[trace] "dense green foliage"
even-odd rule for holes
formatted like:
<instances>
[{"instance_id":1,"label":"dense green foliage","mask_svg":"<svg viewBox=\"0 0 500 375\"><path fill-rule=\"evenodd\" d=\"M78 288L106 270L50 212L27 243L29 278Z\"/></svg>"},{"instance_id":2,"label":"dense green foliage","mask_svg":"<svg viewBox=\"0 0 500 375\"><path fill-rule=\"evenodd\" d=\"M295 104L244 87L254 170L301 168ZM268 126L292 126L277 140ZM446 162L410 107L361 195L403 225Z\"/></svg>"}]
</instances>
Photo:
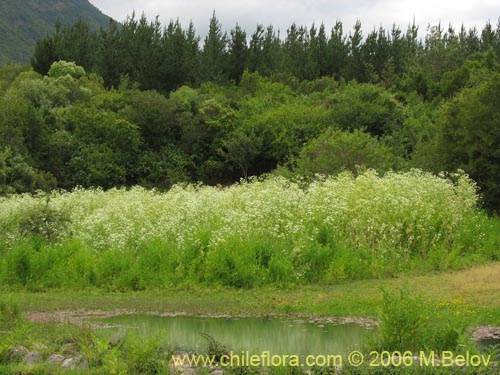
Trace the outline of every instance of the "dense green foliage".
<instances>
[{"instance_id":1,"label":"dense green foliage","mask_svg":"<svg viewBox=\"0 0 500 375\"><path fill-rule=\"evenodd\" d=\"M63 25L70 25L80 18L89 24L91 28L97 30L101 27L108 28L110 19L102 13L87 0L22 0L1 0L0 5L0 66L9 63L28 63L38 40L54 32L56 21L60 21Z\"/></svg>"},{"instance_id":2,"label":"dense green foliage","mask_svg":"<svg viewBox=\"0 0 500 375\"><path fill-rule=\"evenodd\" d=\"M305 145L300 154L297 160L296 172L304 176L309 176L312 174L333 175L344 170L349 170L354 173L361 167L372 168L384 172L396 166L396 159L391 150L374 137L357 129L352 132L334 131L328 129L325 133L314 139Z\"/></svg>"},{"instance_id":3,"label":"dense green foliage","mask_svg":"<svg viewBox=\"0 0 500 375\"><path fill-rule=\"evenodd\" d=\"M158 20L130 17L121 25L111 21L110 29L97 31L81 20L70 26L58 27L55 33L39 41L32 60L33 68L42 76L21 67L7 66L0 69L0 192L4 194L57 188L134 186L168 188L178 182L201 182L209 184L227 184L249 176L277 171L286 176L298 174L309 176L319 173L331 174L346 169L356 172L360 168L375 168L381 172L417 168L435 173L462 169L478 183L485 207L492 213L500 209L498 90L499 73L500 31L488 22L480 32L475 29L445 30L439 25L431 28L422 41L414 24L404 33L396 27L388 31L381 29L364 36L359 21L350 34L345 32L339 20L329 34L324 26L310 28L292 25L282 40L272 27L259 26L251 36L237 26L227 34L214 14L210 21L210 29L202 44L192 24L186 29L178 22L170 22L164 29Z\"/></svg>"},{"instance_id":4,"label":"dense green foliage","mask_svg":"<svg viewBox=\"0 0 500 375\"><path fill-rule=\"evenodd\" d=\"M37 290L56 287L83 288L93 287L129 290L196 284L253 287L268 285L303 284L394 275L410 271L414 272L462 267L473 262L499 259L498 220L489 218L476 209L477 199L474 183L465 176L451 176L455 181L414 170L407 173L390 173L380 178L371 170L354 177L348 173L306 184L275 177L238 184L227 188L200 186L177 186L164 193L137 188L126 190L76 190L71 193L54 193L50 195L18 195L0 200L1 253L0 262L0 281L4 284Z\"/></svg>"},{"instance_id":5,"label":"dense green foliage","mask_svg":"<svg viewBox=\"0 0 500 375\"><path fill-rule=\"evenodd\" d=\"M106 85L118 86L120 77L126 75L139 84L140 89L155 89L166 93L183 85L191 85L209 81L221 83L231 80L238 83L245 70L267 76L273 75L292 76L300 80L312 80L327 76L340 80L377 83L389 86L394 84L409 85L428 98L441 94L448 94L462 84L467 72L450 73L460 68L467 59L477 53L492 49L497 55L500 51L500 24L495 28L489 21L480 32L476 28L466 29L463 25L458 32L451 27L444 29L440 24L430 28L423 41L415 24L409 26L405 33L395 25L390 31L381 28L364 35L359 21L350 32L346 32L339 20L330 32L324 25L307 27L291 24L284 37L271 26L258 25L254 33L248 34L237 25L229 32L225 32L214 14L210 21L208 33L202 42L198 36L192 23L186 29L178 22L171 21L164 29L158 19L150 22L143 16L138 19L133 15L126 20L120 28L115 22L109 30L93 31L81 23L61 29L55 34L39 41L32 62L36 71L45 75L52 62L59 60L74 61L88 70L103 76ZM450 83L445 91L434 85L444 77Z\"/></svg>"},{"instance_id":6,"label":"dense green foliage","mask_svg":"<svg viewBox=\"0 0 500 375\"><path fill-rule=\"evenodd\" d=\"M245 71L237 84L205 82L197 88L182 86L166 95L154 90L143 91L127 77L122 77L117 88L106 88L103 78L72 63L61 61L51 65L45 77L23 67L7 66L0 69L0 192L4 194L58 188L71 189L77 186L106 188L137 185L166 189L179 182L202 182L208 184L228 184L250 176L275 171L289 177L295 175L333 174L346 169L355 172L360 168L373 168L381 172L417 168L435 173L462 169L478 183L485 207L493 212L500 208L498 157L500 126L496 93L500 71L497 55L491 49L467 59L457 70L445 72L439 81L426 81L434 89L423 92L412 84L420 81L423 75L402 74L389 89L374 83L343 82L327 76L311 81L300 81L290 76L274 75L268 78Z\"/></svg>"},{"instance_id":7,"label":"dense green foliage","mask_svg":"<svg viewBox=\"0 0 500 375\"><path fill-rule=\"evenodd\" d=\"M498 124L500 117L500 74L489 75L472 87L465 89L451 101L447 105L444 110L444 119L437 138L439 148L444 155L445 166L451 169L458 167L467 170L474 179L482 183L486 206L497 207L500 200L500 134Z\"/></svg>"}]
</instances>

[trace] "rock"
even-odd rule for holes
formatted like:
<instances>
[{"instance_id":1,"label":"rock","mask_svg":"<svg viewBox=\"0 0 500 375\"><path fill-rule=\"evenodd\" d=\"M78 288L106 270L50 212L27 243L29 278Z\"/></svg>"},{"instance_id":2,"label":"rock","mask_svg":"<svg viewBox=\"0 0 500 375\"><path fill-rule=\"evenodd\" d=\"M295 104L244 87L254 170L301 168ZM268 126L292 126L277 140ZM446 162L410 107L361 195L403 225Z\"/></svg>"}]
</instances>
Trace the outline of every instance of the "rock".
<instances>
[{"instance_id":1,"label":"rock","mask_svg":"<svg viewBox=\"0 0 500 375\"><path fill-rule=\"evenodd\" d=\"M210 371L210 375L225 375L225 371L223 370L215 370L211 372Z\"/></svg>"},{"instance_id":2,"label":"rock","mask_svg":"<svg viewBox=\"0 0 500 375\"><path fill-rule=\"evenodd\" d=\"M186 375L195 375L197 371L195 368L188 367L183 369L183 374Z\"/></svg>"},{"instance_id":3,"label":"rock","mask_svg":"<svg viewBox=\"0 0 500 375\"><path fill-rule=\"evenodd\" d=\"M53 354L47 358L47 362L51 364L58 364L63 362L64 361L64 357L61 355L57 354Z\"/></svg>"},{"instance_id":4,"label":"rock","mask_svg":"<svg viewBox=\"0 0 500 375\"><path fill-rule=\"evenodd\" d=\"M80 356L76 356L76 357L65 359L62 363L61 368L64 369L75 369L82 361L82 357Z\"/></svg>"},{"instance_id":5,"label":"rock","mask_svg":"<svg viewBox=\"0 0 500 375\"><path fill-rule=\"evenodd\" d=\"M9 351L9 359L11 362L15 362L20 360L22 358L29 353L28 349L26 347L22 346L17 346L19 347L11 348Z\"/></svg>"},{"instance_id":6,"label":"rock","mask_svg":"<svg viewBox=\"0 0 500 375\"><path fill-rule=\"evenodd\" d=\"M40 361L41 360L41 356L39 352L37 351L33 351L28 353L24 356L23 361L25 364L32 365Z\"/></svg>"},{"instance_id":7,"label":"rock","mask_svg":"<svg viewBox=\"0 0 500 375\"><path fill-rule=\"evenodd\" d=\"M499 338L500 336L500 327L492 326L479 326L481 327L477 327L473 335L474 340L495 339Z\"/></svg>"}]
</instances>

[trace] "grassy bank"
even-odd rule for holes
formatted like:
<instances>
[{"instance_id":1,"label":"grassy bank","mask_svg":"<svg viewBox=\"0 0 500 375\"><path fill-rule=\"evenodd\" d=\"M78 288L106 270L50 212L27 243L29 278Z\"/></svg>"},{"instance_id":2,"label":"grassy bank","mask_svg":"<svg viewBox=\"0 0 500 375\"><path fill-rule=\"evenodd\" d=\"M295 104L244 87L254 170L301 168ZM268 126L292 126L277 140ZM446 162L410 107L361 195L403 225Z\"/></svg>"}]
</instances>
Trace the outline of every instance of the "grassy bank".
<instances>
[{"instance_id":1,"label":"grassy bank","mask_svg":"<svg viewBox=\"0 0 500 375\"><path fill-rule=\"evenodd\" d=\"M500 324L500 262L471 268L467 270L399 278L346 282L341 284L325 286L303 286L289 289L263 288L248 290L220 288L202 288L154 290L137 292L111 293L98 290L77 291L57 290L40 293L21 291L0 291L0 297L5 298L11 296L18 302L23 311L49 311L82 309L107 311L124 310L139 312L184 312L190 314L237 315L298 314L317 316L377 316L382 302L382 289L394 292L404 287L423 296L426 300L438 303L458 303L474 311L473 318L480 324Z\"/></svg>"}]
</instances>

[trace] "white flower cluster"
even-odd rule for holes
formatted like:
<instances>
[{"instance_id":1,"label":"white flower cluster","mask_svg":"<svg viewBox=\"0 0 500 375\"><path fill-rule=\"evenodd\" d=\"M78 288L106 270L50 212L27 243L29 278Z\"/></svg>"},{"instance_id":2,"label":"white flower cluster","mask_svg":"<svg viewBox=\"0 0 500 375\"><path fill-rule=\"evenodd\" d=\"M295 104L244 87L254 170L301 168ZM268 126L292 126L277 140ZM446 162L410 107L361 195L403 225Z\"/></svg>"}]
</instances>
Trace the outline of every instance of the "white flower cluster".
<instances>
[{"instance_id":1,"label":"white flower cluster","mask_svg":"<svg viewBox=\"0 0 500 375\"><path fill-rule=\"evenodd\" d=\"M301 249L317 239L319 232L326 231L335 238L353 247L359 246L390 254L393 250L415 253L425 252L439 241L450 240L466 216L475 213L478 198L475 184L465 174L456 175L451 179L414 170L406 173L390 173L380 178L374 171L367 171L356 177L346 173L333 177L321 178L307 186L276 177L257 179L225 188L202 186L176 186L164 194L138 187L105 191L98 189L77 189L71 192L58 192L51 195L48 203L52 209L67 213L69 221L58 238L77 238L95 251L105 251L109 249L125 249L131 246L140 249L141 244L148 240L161 240L172 244L181 252L187 244L202 246L208 252L231 238L246 241L256 237L288 241L291 251L300 253ZM43 196L18 195L0 199L0 239L6 244L20 239L19 222L29 209L47 198Z\"/></svg>"}]
</instances>

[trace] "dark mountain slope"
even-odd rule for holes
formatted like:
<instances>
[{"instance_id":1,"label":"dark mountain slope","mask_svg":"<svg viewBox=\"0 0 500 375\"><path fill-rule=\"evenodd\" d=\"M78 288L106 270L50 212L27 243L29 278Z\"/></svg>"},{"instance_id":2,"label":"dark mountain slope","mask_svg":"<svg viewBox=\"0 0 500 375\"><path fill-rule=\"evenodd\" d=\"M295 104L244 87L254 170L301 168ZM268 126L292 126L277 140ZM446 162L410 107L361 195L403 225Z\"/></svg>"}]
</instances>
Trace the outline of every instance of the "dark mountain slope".
<instances>
[{"instance_id":1,"label":"dark mountain slope","mask_svg":"<svg viewBox=\"0 0 500 375\"><path fill-rule=\"evenodd\" d=\"M0 0L0 65L11 63L29 63L35 43L39 39L54 31L56 21L60 20L61 24L72 24L80 17L96 28L109 26L109 17L103 14L87 0Z\"/></svg>"}]
</instances>

